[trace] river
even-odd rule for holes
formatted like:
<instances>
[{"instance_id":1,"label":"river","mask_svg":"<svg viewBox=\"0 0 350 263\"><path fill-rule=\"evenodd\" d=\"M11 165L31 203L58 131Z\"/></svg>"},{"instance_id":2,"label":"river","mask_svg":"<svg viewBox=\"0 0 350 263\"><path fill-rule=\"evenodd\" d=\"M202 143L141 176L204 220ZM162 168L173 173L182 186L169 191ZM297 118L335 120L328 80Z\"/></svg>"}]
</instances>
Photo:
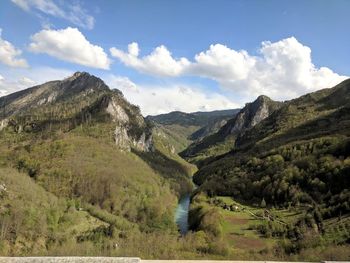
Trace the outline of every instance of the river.
<instances>
[{"instance_id":1,"label":"river","mask_svg":"<svg viewBox=\"0 0 350 263\"><path fill-rule=\"evenodd\" d=\"M176 209L175 216L175 221L178 226L181 235L186 235L189 229L188 216L189 213L190 199L191 194L190 193L183 195L180 199L178 205Z\"/></svg>"}]
</instances>

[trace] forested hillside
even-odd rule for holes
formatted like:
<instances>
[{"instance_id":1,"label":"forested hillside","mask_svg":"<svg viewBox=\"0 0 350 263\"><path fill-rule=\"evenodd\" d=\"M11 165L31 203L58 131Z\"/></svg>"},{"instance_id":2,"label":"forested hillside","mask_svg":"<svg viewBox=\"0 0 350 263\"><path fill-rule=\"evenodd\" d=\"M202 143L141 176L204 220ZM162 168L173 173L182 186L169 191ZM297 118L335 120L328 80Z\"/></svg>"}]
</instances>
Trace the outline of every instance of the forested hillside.
<instances>
[{"instance_id":1,"label":"forested hillside","mask_svg":"<svg viewBox=\"0 0 350 263\"><path fill-rule=\"evenodd\" d=\"M216 131L206 135L201 140L193 142L192 144L180 153L182 157L200 166L207 159L211 159L216 156L224 154L228 152L234 148L235 141L238 136L259 123L266 118L282 105L282 103L274 101L266 96L259 96L254 102L245 104L246 106L229 119L220 127Z\"/></svg>"},{"instance_id":2,"label":"forested hillside","mask_svg":"<svg viewBox=\"0 0 350 263\"><path fill-rule=\"evenodd\" d=\"M136 250L143 235L151 235L155 238L162 238L160 233L167 232L171 236L177 237L177 229L173 219L178 195L191 189L190 177L193 168L180 158L161 147L159 135L153 133L152 125L142 117L138 108L128 103L119 91L109 89L103 81L87 73L76 73L67 79L47 83L0 98L1 119L0 144L0 183L1 187L0 218L1 231L0 248L0 255L88 254L131 253L137 255L143 252ZM119 247L118 251L114 249L116 242Z\"/></svg>"},{"instance_id":3,"label":"forested hillside","mask_svg":"<svg viewBox=\"0 0 350 263\"><path fill-rule=\"evenodd\" d=\"M147 119L152 121L157 126L166 134L172 142L174 149L177 153L186 149L191 143L200 141L204 138L215 133L231 119L236 115L239 109L233 109L231 110L222 110L207 112L202 112L186 113L177 111L153 116L147 116Z\"/></svg>"},{"instance_id":4,"label":"forested hillside","mask_svg":"<svg viewBox=\"0 0 350 263\"><path fill-rule=\"evenodd\" d=\"M300 253L304 250L313 247L348 244L349 236L347 231L339 230L336 235L334 228L335 218L343 225L348 225L350 209L350 104L350 80L346 80L335 87L311 93L285 103L260 123L238 135L233 150L226 154L215 158L209 163L201 167L194 177L194 182L199 185L196 195L196 199L204 194L210 199L219 196L226 196L239 203L249 205L253 210L258 208L266 210L261 216L269 221L265 226L257 227L261 234L267 237L273 236L287 238L288 242L282 245L282 251L288 254ZM276 210L295 212L299 217L292 222L286 216L278 217L272 216ZM196 209L208 201L203 200L192 205ZM203 220L203 216L199 219L199 223ZM194 215L199 214L193 210ZM223 207L227 207L224 201Z\"/></svg>"}]
</instances>

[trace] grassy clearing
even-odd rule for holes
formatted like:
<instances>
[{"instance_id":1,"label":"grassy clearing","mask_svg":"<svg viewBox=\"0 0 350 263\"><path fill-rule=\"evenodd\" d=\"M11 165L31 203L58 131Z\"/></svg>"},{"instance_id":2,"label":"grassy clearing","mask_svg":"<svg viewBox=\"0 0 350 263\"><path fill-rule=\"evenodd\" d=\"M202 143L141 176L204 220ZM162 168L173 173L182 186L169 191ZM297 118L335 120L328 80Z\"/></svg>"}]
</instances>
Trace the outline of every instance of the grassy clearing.
<instances>
[{"instance_id":1,"label":"grassy clearing","mask_svg":"<svg viewBox=\"0 0 350 263\"><path fill-rule=\"evenodd\" d=\"M258 252L264 250L271 249L275 245L277 240L274 238L265 238L261 236L257 230L255 230L257 225L264 224L264 220L255 218L251 213L257 214L261 214L263 211L263 209L256 208L249 206L243 205L238 202L234 201L231 197L227 197L219 196L218 199L223 201L226 204L230 206L238 207L238 211L230 211L223 209L220 210L223 219L222 222L222 226L224 238L233 250L240 253L249 251L254 252Z\"/></svg>"}]
</instances>

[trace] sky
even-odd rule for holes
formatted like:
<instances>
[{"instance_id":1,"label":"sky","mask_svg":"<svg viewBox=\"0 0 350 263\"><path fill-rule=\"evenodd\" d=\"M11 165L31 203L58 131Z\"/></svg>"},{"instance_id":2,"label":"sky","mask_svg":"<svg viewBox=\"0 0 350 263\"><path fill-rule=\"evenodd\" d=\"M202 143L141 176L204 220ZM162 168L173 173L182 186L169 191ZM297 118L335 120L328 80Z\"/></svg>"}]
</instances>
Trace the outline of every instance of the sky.
<instances>
[{"instance_id":1,"label":"sky","mask_svg":"<svg viewBox=\"0 0 350 263\"><path fill-rule=\"evenodd\" d=\"M350 22L348 18L349 0L297 0L291 1L269 0L192 0L126 0L122 1L98 0L0 0L0 97L47 81L66 78L77 71L86 71L103 79L109 87L121 90L130 102L139 106L144 115L165 113L176 110L188 112L237 108L263 94L277 100L288 100L313 91L334 86L350 76Z\"/></svg>"}]
</instances>

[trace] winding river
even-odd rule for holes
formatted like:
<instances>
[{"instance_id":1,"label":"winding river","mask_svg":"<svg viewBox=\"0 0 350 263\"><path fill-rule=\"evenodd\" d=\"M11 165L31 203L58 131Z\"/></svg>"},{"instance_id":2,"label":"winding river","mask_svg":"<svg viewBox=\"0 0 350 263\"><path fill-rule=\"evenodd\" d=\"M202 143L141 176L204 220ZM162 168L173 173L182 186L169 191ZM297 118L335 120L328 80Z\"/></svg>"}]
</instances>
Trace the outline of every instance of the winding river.
<instances>
[{"instance_id":1,"label":"winding river","mask_svg":"<svg viewBox=\"0 0 350 263\"><path fill-rule=\"evenodd\" d=\"M189 213L190 199L191 194L190 193L183 195L180 199L178 205L176 209L175 216L175 221L178 226L181 235L186 235L189 229L188 216Z\"/></svg>"}]
</instances>

